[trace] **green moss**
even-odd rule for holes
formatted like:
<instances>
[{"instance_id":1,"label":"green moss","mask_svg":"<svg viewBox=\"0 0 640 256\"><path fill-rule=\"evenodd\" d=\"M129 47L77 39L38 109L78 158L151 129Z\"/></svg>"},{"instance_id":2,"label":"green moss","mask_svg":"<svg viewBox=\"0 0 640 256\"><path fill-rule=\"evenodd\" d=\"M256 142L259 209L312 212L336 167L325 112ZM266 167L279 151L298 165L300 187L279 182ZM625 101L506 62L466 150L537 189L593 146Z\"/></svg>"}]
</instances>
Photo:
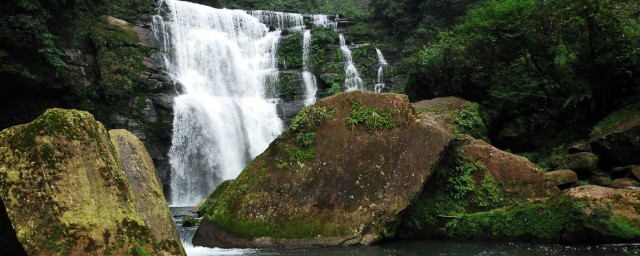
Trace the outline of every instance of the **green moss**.
<instances>
[{"instance_id":1,"label":"green moss","mask_svg":"<svg viewBox=\"0 0 640 256\"><path fill-rule=\"evenodd\" d=\"M364 125L365 131L370 132L378 130L387 130L394 129L395 125L393 121L393 113L391 109L387 109L381 110L364 106L358 100L352 100L351 103L351 109L350 116L347 118L346 123L347 126L352 128L357 125Z\"/></svg>"},{"instance_id":2,"label":"green moss","mask_svg":"<svg viewBox=\"0 0 640 256\"><path fill-rule=\"evenodd\" d=\"M640 221L636 220L631 220L618 216L613 216L610 218L602 220L602 223L605 227L605 233L610 236L614 237L618 237L630 240L636 239L640 237Z\"/></svg>"},{"instance_id":3,"label":"green moss","mask_svg":"<svg viewBox=\"0 0 640 256\"><path fill-rule=\"evenodd\" d=\"M443 157L435 171L432 178L425 186L424 195L416 198L408 208L402 213L398 222L389 224L385 232L394 234L388 230L396 229L401 231L398 235L409 237L426 233L430 235L439 234L444 232L442 219L453 218L458 218L468 213L483 211L499 208L512 203L512 199L505 196L494 179L481 164L468 162L464 162L462 157L463 151L452 150Z\"/></svg>"},{"instance_id":4,"label":"green moss","mask_svg":"<svg viewBox=\"0 0 640 256\"><path fill-rule=\"evenodd\" d=\"M591 137L598 137L606 134L610 132L614 131L626 122L635 119L640 121L640 104L634 104L618 111L610 115L604 119L594 126L591 133Z\"/></svg>"},{"instance_id":5,"label":"green moss","mask_svg":"<svg viewBox=\"0 0 640 256\"><path fill-rule=\"evenodd\" d=\"M456 133L467 134L479 139L484 139L482 140L488 141L487 128L484 120L480 113L479 109L479 105L476 103L471 103L466 107L458 112L454 122L455 130Z\"/></svg>"},{"instance_id":6,"label":"green moss","mask_svg":"<svg viewBox=\"0 0 640 256\"><path fill-rule=\"evenodd\" d=\"M482 115L480 109L479 104L471 102L469 102L461 108L451 104L443 104L430 107L425 107L417 109L421 112L430 113L440 116L444 116L443 121L454 126L454 132L457 134L466 134L478 139L488 141L488 136L487 131L488 131L485 120Z\"/></svg>"},{"instance_id":7,"label":"green moss","mask_svg":"<svg viewBox=\"0 0 640 256\"><path fill-rule=\"evenodd\" d=\"M100 86L96 91L94 95L108 98L121 97L129 95L136 89L146 89L153 85L146 79L141 78L139 74L146 69L143 64L143 57L151 54L150 50L137 45L139 39L132 27L121 25L115 25L110 22L106 16L102 16L91 31L90 37L97 50L97 63L99 74L99 82ZM88 92L84 92L89 94L83 96L89 96L93 93ZM79 95L84 91L78 91Z\"/></svg>"},{"instance_id":8,"label":"green moss","mask_svg":"<svg viewBox=\"0 0 640 256\"><path fill-rule=\"evenodd\" d=\"M520 238L535 238L545 240L560 241L564 234L572 232L578 217L577 212L582 205L571 199L566 197L558 197L546 202L537 204L531 203L520 203L511 207L498 209L490 211L467 214L463 215L461 219L449 221L446 225L446 233L448 236L463 237L497 237Z\"/></svg>"},{"instance_id":9,"label":"green moss","mask_svg":"<svg viewBox=\"0 0 640 256\"><path fill-rule=\"evenodd\" d=\"M145 248L138 245L137 245L131 249L129 253L130 255L135 256L154 256L155 254L149 251Z\"/></svg>"},{"instance_id":10,"label":"green moss","mask_svg":"<svg viewBox=\"0 0 640 256\"><path fill-rule=\"evenodd\" d=\"M323 123L331 118L335 117L336 113L336 109L330 109L320 105L314 105L310 106L305 106L294 118L290 127L291 131L296 132L310 132L314 130L316 126Z\"/></svg>"}]
</instances>

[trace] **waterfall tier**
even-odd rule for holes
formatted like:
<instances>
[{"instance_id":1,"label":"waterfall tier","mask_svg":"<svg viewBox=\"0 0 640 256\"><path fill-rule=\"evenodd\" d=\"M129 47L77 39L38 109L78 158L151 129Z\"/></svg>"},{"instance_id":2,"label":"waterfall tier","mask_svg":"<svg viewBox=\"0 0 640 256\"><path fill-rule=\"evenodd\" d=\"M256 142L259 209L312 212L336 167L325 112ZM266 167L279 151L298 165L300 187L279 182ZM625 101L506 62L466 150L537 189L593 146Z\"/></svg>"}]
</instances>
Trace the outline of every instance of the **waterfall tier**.
<instances>
[{"instance_id":1,"label":"waterfall tier","mask_svg":"<svg viewBox=\"0 0 640 256\"><path fill-rule=\"evenodd\" d=\"M379 66L377 74L377 83L375 84L374 91L379 93L383 90L385 86L384 79L384 69L388 64L381 51L377 47L376 49L377 56L378 58Z\"/></svg>"},{"instance_id":2,"label":"waterfall tier","mask_svg":"<svg viewBox=\"0 0 640 256\"><path fill-rule=\"evenodd\" d=\"M346 44L346 41L343 34L339 34L340 44L340 48L343 54L345 61L345 86L347 89L347 91L358 90L364 90L363 80L361 78L354 63L351 51Z\"/></svg>"},{"instance_id":3,"label":"waterfall tier","mask_svg":"<svg viewBox=\"0 0 640 256\"><path fill-rule=\"evenodd\" d=\"M303 82L305 87L306 95L305 105L310 105L315 103L317 90L317 82L315 76L311 71L310 50L311 52L311 37L312 35L310 30L305 30L303 37L303 70L302 74Z\"/></svg>"},{"instance_id":4,"label":"waterfall tier","mask_svg":"<svg viewBox=\"0 0 640 256\"><path fill-rule=\"evenodd\" d=\"M256 17L241 10L217 9L184 1L166 0L171 15L169 20L153 19L160 24L153 26L163 30L158 32L167 44L165 57L167 70L176 82L182 85L184 93L175 98L174 109L175 114L172 144L169 154L171 169L171 205L194 205L206 197L223 180L235 178L249 161L262 152L284 129L276 111L276 100L266 98L265 82L277 80L276 52L281 30L271 31L260 19L267 19L279 26L298 26L298 20L265 13L253 13Z\"/></svg>"}]
</instances>

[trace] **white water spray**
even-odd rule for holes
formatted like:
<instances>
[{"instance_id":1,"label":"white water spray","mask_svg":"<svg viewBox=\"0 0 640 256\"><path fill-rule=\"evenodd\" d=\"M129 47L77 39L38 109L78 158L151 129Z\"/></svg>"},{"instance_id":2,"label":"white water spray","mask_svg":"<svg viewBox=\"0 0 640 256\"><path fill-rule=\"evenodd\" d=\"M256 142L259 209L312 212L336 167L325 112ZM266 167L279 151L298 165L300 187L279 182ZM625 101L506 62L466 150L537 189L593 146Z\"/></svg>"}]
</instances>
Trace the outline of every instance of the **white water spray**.
<instances>
[{"instance_id":1,"label":"white water spray","mask_svg":"<svg viewBox=\"0 0 640 256\"><path fill-rule=\"evenodd\" d=\"M271 11L257 10L255 11L249 11L248 13L253 16L256 17L263 23L270 27L281 30L284 29L295 29L300 30L304 29L304 18L302 14L294 13L290 13Z\"/></svg>"},{"instance_id":2,"label":"white water spray","mask_svg":"<svg viewBox=\"0 0 640 256\"><path fill-rule=\"evenodd\" d=\"M311 30L305 30L303 37L303 70L302 74L303 82L305 87L306 95L305 105L310 105L316 102L316 94L318 89L317 86L317 82L315 77L311 71L310 55L311 47Z\"/></svg>"},{"instance_id":3,"label":"white water spray","mask_svg":"<svg viewBox=\"0 0 640 256\"><path fill-rule=\"evenodd\" d=\"M282 122L277 116L275 100L265 98L265 82L277 80L276 60L275 56L280 30L269 32L269 28L258 19L240 10L216 9L192 3L174 0L165 0L171 13L170 20L165 21L161 18L153 19L159 23L153 28L164 29L160 33L168 45L165 57L167 70L175 81L182 85L184 93L175 98L172 146L169 153L171 168L171 204L175 206L182 205L195 205L211 193L221 181L236 178L248 162L267 148L270 142L282 132ZM288 21L282 21L283 26L288 26Z\"/></svg>"},{"instance_id":4,"label":"white water spray","mask_svg":"<svg viewBox=\"0 0 640 256\"><path fill-rule=\"evenodd\" d=\"M325 27L333 29L337 29L338 25L339 24L335 21L332 21L329 17L328 15L318 14L316 14L312 16L314 26L321 27Z\"/></svg>"},{"instance_id":5,"label":"white water spray","mask_svg":"<svg viewBox=\"0 0 640 256\"><path fill-rule=\"evenodd\" d=\"M383 73L384 69L384 67L388 66L388 64L383 55L381 51L377 48L376 49L377 56L378 58L379 66L377 76L377 82L374 88L374 91L380 93L385 86Z\"/></svg>"},{"instance_id":6,"label":"white water spray","mask_svg":"<svg viewBox=\"0 0 640 256\"><path fill-rule=\"evenodd\" d=\"M340 48L342 52L345 59L345 84L347 91L358 90L362 90L364 89L363 85L363 81L360 77L357 69L354 64L351 51L346 44L346 41L343 34L339 34L340 44Z\"/></svg>"}]
</instances>

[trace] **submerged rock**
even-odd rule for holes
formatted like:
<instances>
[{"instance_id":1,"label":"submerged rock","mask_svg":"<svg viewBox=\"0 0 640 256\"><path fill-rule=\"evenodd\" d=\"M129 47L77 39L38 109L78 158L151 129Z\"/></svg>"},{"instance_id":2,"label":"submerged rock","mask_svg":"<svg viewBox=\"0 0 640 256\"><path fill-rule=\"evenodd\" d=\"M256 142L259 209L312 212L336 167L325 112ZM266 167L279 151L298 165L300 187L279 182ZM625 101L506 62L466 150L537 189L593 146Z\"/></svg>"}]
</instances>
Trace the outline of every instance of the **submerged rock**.
<instances>
[{"instance_id":1,"label":"submerged rock","mask_svg":"<svg viewBox=\"0 0 640 256\"><path fill-rule=\"evenodd\" d=\"M294 120L290 129L271 144L269 148L248 166L237 179L221 184L200 209L205 216L193 240L194 245L214 247L283 247L370 244L380 239L384 225L396 220L400 211L404 210L415 196L420 193L425 182L452 139L452 135L430 120L419 119L405 95L380 94L357 91L336 95L319 101L315 105L305 108Z\"/></svg>"},{"instance_id":2,"label":"submerged rock","mask_svg":"<svg viewBox=\"0 0 640 256\"><path fill-rule=\"evenodd\" d=\"M167 223L161 219L149 220L169 211L166 203L158 204L159 200L147 201L148 197L133 197L139 194L159 190L152 179L154 168L141 158L148 156L137 140L132 140L133 135L115 131L117 146L114 146L105 128L88 113L74 110L50 109L31 123L6 129L0 132L0 195L18 240L29 255L108 254L116 255L133 254L184 255L180 242L175 235L157 233L174 231L172 222ZM149 195L157 200L161 195ZM136 209L145 204L149 206Z\"/></svg>"}]
</instances>

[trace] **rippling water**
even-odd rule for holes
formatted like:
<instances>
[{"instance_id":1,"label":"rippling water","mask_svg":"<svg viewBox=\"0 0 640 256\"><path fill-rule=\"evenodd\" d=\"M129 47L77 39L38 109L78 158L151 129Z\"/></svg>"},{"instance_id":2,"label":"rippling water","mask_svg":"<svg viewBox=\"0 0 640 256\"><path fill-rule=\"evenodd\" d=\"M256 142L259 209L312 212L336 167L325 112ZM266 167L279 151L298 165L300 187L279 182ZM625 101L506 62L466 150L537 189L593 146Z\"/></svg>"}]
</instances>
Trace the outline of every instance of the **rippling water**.
<instances>
[{"instance_id":1,"label":"rippling water","mask_svg":"<svg viewBox=\"0 0 640 256\"><path fill-rule=\"evenodd\" d=\"M427 241L425 242L401 242L375 246L299 249L226 249L195 247L189 244L185 244L185 248L189 256L237 255L249 255L253 256L266 255L329 255L333 256L352 255L404 255L408 256L429 255L447 256L470 255L482 256L486 255L531 256L554 255L575 255L585 256L596 255L600 256L631 255L640 255L640 244L573 246L528 244L520 243L488 243L457 241Z\"/></svg>"}]
</instances>

